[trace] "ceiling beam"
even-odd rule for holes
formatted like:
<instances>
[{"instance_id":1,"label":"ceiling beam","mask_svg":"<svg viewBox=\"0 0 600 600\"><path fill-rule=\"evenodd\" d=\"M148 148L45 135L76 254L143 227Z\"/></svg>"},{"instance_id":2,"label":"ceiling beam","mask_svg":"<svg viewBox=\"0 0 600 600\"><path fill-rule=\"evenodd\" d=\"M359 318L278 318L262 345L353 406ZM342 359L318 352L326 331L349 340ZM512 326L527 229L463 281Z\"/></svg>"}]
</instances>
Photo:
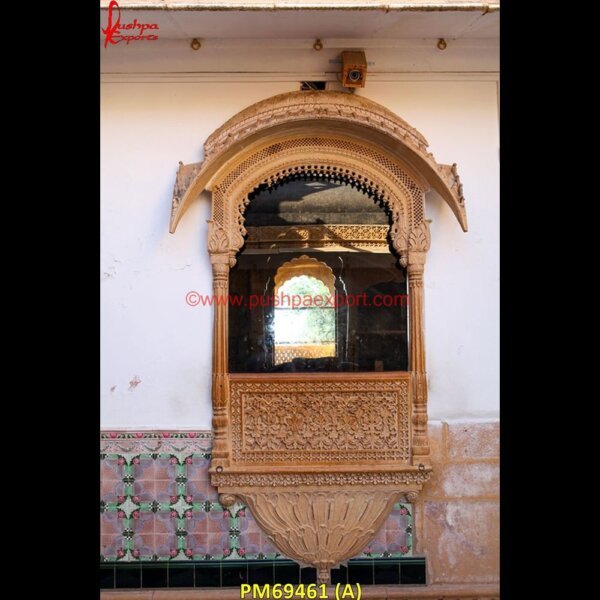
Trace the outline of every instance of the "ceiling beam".
<instances>
[{"instance_id":1,"label":"ceiling beam","mask_svg":"<svg viewBox=\"0 0 600 600\"><path fill-rule=\"evenodd\" d=\"M122 10L161 10L174 11L178 10L195 11L268 11L293 10L342 10L346 11L379 10L386 12L397 11L425 11L429 12L438 11L477 11L483 13L500 11L500 0L485 1L479 0L331 0L189 0L120 0L119 5ZM107 9L111 0L101 0L100 4L102 9Z\"/></svg>"}]
</instances>

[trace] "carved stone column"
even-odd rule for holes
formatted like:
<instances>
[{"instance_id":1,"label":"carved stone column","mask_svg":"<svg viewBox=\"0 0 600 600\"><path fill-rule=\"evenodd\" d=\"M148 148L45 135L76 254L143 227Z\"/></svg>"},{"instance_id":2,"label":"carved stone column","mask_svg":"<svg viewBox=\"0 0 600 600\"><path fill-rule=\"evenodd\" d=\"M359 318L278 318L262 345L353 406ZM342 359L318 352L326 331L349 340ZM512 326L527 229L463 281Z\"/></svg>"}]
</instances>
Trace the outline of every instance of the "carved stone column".
<instances>
[{"instance_id":1,"label":"carved stone column","mask_svg":"<svg viewBox=\"0 0 600 600\"><path fill-rule=\"evenodd\" d=\"M412 446L413 464L425 463L428 461L429 449L427 431L427 386L425 366L425 347L423 317L423 278L426 255L430 245L429 221L424 221L410 232L409 238L408 267L409 288L410 334L411 338L410 349L410 369L412 377L413 393L413 441Z\"/></svg>"},{"instance_id":2,"label":"carved stone column","mask_svg":"<svg viewBox=\"0 0 600 600\"><path fill-rule=\"evenodd\" d=\"M208 244L213 273L214 313L212 376L213 438L212 461L212 467L218 469L229 464L229 444L228 439L229 419L228 415L229 397L229 388L227 379L228 367L228 305L227 298L229 286L229 270L230 266L229 241L226 231L214 221L209 221Z\"/></svg>"}]
</instances>

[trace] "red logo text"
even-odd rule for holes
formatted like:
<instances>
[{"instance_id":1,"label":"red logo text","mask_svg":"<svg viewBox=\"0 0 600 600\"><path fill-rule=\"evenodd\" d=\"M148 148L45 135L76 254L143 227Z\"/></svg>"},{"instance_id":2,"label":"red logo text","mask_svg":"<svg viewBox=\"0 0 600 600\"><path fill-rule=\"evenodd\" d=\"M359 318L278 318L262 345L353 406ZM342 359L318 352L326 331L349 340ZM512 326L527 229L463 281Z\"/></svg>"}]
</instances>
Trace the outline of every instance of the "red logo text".
<instances>
[{"instance_id":1,"label":"red logo text","mask_svg":"<svg viewBox=\"0 0 600 600\"><path fill-rule=\"evenodd\" d=\"M122 24L120 8L116 0L112 0L109 5L108 10L108 20L106 28L101 29L105 37L104 42L105 49L110 44L114 45L124 41L127 45L131 42L145 40L149 41L158 40L158 34L154 33L146 33L146 31L158 31L159 27L157 23L141 23L134 19L133 22Z\"/></svg>"}]
</instances>

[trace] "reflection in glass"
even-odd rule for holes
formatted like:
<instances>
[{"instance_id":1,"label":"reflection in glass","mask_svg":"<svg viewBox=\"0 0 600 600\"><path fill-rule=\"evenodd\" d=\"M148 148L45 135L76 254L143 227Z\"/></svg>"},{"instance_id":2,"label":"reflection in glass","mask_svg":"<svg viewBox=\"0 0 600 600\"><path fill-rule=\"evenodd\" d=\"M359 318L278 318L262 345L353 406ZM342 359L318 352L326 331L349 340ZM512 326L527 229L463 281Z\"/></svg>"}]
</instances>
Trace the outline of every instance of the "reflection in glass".
<instances>
[{"instance_id":1,"label":"reflection in glass","mask_svg":"<svg viewBox=\"0 0 600 600\"><path fill-rule=\"evenodd\" d=\"M250 202L245 214L245 224L249 235L230 275L229 338L229 372L384 371L408 371L407 317L408 307L406 275L390 248L388 236L389 217L385 210L362 191L341 183L309 180L284 183L271 193L267 190L259 190L249 196Z\"/></svg>"},{"instance_id":2,"label":"reflection in glass","mask_svg":"<svg viewBox=\"0 0 600 600\"><path fill-rule=\"evenodd\" d=\"M335 356L335 307L330 303L331 293L327 286L321 281L308 275L299 275L287 280L279 287L274 315L275 366L292 361L297 358L318 358Z\"/></svg>"}]
</instances>

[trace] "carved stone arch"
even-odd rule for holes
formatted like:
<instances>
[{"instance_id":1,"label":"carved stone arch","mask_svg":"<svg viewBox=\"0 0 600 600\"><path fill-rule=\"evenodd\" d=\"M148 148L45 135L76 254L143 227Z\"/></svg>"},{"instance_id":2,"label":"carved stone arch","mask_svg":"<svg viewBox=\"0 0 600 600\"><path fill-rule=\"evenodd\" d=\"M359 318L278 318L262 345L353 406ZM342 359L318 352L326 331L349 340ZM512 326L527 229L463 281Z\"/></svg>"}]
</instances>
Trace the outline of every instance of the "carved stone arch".
<instances>
[{"instance_id":1,"label":"carved stone arch","mask_svg":"<svg viewBox=\"0 0 600 600\"><path fill-rule=\"evenodd\" d=\"M436 163L424 137L391 111L365 98L351 94L315 91L284 94L258 103L238 113L206 140L204 162L179 166L172 203L170 232L174 231L188 205L205 189L212 191L212 216L209 222L208 245L213 270L214 310L212 398L213 414L213 445L210 471L212 484L218 488L221 502L228 507L238 497L249 506L265 533L286 556L318 568L320 581L328 582L330 569L355 555L376 533L395 501L402 497L414 500L431 473L427 432L427 390L423 322L423 277L426 254L430 245L429 221L425 218L424 195L432 187L444 198L466 232L467 226L464 199L456 167ZM391 215L390 237L402 265L407 267L409 290L409 371L380 373L228 373L228 311L229 271L245 241L244 212L252 191L278 184L302 174L350 182L386 206ZM295 422L311 423L310 447L295 439L291 446L286 417L293 413ZM383 425L356 436L355 426L377 422ZM332 418L343 425L332 440L328 424ZM277 411L275 422L269 419Z\"/></svg>"},{"instance_id":2,"label":"carved stone arch","mask_svg":"<svg viewBox=\"0 0 600 600\"><path fill-rule=\"evenodd\" d=\"M272 186L279 183L287 177L303 174L336 178L359 186L387 207L391 215L390 237L394 248L399 253L402 266L407 265L408 240L409 232L424 220L424 199L423 182L403 165L383 151L373 148L370 144L327 137L323 138L306 137L274 142L259 149L234 165L230 163L213 177L210 183L213 194L213 218L229 232L230 253L232 264L237 253L243 245L246 232L244 225L244 211L248 203L248 195L260 185Z\"/></svg>"}]
</instances>

